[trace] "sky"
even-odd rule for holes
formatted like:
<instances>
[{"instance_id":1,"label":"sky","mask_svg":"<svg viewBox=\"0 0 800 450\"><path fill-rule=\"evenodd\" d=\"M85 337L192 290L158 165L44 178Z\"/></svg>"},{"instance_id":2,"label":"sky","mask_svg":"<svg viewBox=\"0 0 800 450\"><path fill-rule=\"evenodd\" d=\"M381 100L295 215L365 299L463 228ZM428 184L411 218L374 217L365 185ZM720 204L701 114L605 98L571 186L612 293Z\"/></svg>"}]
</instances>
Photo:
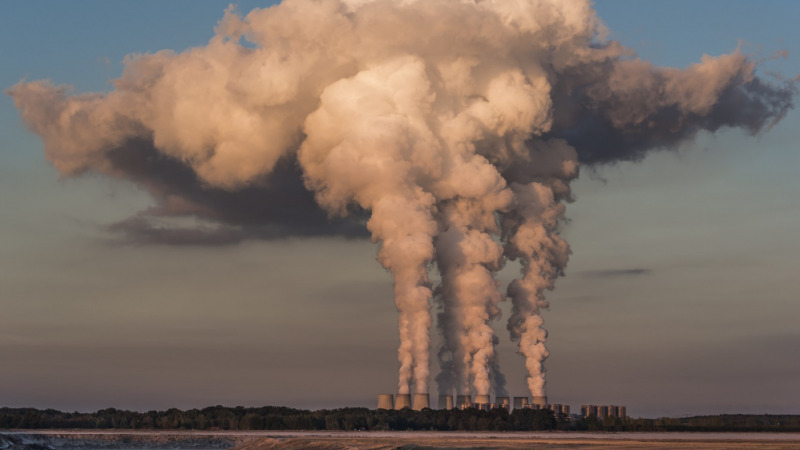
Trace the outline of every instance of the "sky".
<instances>
[{"instance_id":1,"label":"sky","mask_svg":"<svg viewBox=\"0 0 800 450\"><path fill-rule=\"evenodd\" d=\"M0 406L52 408L85 411L108 407L143 410L221 405L282 405L304 408L374 406L378 393L394 391L397 379L397 319L390 276L375 260L377 246L365 239L321 238L250 240L231 246L173 246L130 243L107 227L153 204L149 194L134 184L97 175L65 179L45 159L40 138L26 130L10 97L0 98ZM567 205L568 224L561 233L573 248L566 274L548 296L551 306L543 315L548 332L547 389L551 403L627 405L629 415L646 417L723 413L800 413L799 303L795 269L800 263L800 180L797 176L800 115L792 110L775 128L754 137L735 129L702 135L676 150L652 153L642 161L584 169L572 186L576 201ZM23 80L45 79L72 85L79 92L109 92L127 54L206 45L227 6L227 1L107 2L13 1L3 3L0 27L3 90ZM792 1L654 1L604 0L594 6L613 37L656 65L684 68L703 56L729 53L738 47L760 62L759 75L775 72L790 79L799 73L800 5ZM523 363L504 329L511 305L504 303L503 318L492 323L500 338L499 355L511 395L526 395ZM513 278L518 267L511 264L499 275L504 286ZM244 0L237 5L243 13L264 3ZM785 49L789 57L771 59Z\"/></svg>"}]
</instances>

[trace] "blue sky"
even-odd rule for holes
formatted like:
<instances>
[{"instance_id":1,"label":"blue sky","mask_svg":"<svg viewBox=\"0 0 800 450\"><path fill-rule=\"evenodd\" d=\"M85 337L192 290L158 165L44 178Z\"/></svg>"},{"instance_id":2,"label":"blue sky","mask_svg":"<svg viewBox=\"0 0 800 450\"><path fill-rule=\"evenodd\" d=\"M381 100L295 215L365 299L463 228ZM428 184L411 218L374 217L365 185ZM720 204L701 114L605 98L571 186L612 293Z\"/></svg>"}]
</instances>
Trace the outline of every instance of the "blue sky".
<instances>
[{"instance_id":1,"label":"blue sky","mask_svg":"<svg viewBox=\"0 0 800 450\"><path fill-rule=\"evenodd\" d=\"M136 409L275 404L310 408L374 404L376 393L393 390L396 379L396 318L389 275L374 261L376 247L369 242L322 239L252 242L222 249L124 245L102 229L151 204L147 194L132 185L95 176L63 180L45 160L38 138L25 130L9 97L0 99L0 293L0 395L4 405L89 410L110 406ZM772 130L754 138L734 129L704 136L676 151L655 153L643 161L585 171L573 185L577 200L566 208L571 221L564 234L574 250L566 274L549 297L552 306L544 315L549 338L548 395L560 403L616 403L628 405L629 414L647 416L728 412L797 413L800 370L796 268L800 263L800 180L797 176L800 117L794 110ZM107 91L127 54L205 45L228 3L215 1L107 2L6 1L0 29L3 61L0 82L4 89L23 79L47 78L85 92ZM760 74L775 71L790 79L799 73L800 7L795 1L597 1L597 12L615 37L655 64L684 67L706 54L728 53L740 45L762 63ZM499 353L512 393L524 393L522 361L504 338ZM769 60L779 50L788 50L788 59ZM509 266L500 279L509 281L515 268ZM261 2L239 2L245 12ZM504 336L503 319L494 326Z\"/></svg>"}]
</instances>

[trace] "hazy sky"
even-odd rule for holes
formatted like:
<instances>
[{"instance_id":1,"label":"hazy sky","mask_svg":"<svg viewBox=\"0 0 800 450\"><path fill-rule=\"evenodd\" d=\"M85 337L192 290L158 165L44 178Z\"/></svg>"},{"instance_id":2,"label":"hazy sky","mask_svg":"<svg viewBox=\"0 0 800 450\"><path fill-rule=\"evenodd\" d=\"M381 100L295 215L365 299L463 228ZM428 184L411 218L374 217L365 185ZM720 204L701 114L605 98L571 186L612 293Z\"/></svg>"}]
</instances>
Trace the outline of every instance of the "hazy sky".
<instances>
[{"instance_id":1,"label":"hazy sky","mask_svg":"<svg viewBox=\"0 0 800 450\"><path fill-rule=\"evenodd\" d=\"M360 405L374 407L378 393L395 390L397 331L390 276L375 262L376 246L368 241L318 238L247 242L221 247L133 245L105 228L151 205L149 195L134 185L93 175L64 181L45 160L40 140L24 128L10 98L1 96L0 105L0 406L29 406L88 411L104 407L147 409L276 404L308 408ZM800 264L800 155L800 113L794 111L769 132L754 138L736 129L703 136L678 151L653 154L640 163L624 163L583 172L572 188L578 199L566 208L570 223L564 233L573 250L566 276L558 281L544 316L549 333L548 396L553 403L623 403L634 417L728 412L800 413L800 302L796 271ZM73 2L13 0L0 6L1 87L42 78L73 85L78 92L108 91L127 54L205 45L228 3L215 1ZM599 0L595 8L615 38L655 64L682 68L709 55L729 53L739 45L761 63L759 75L774 71L789 79L800 73L800 4L794 1L641 1ZM504 329L510 306L503 303L504 317L493 325L501 338L500 357L511 395L526 395L524 367ZM501 275L506 284L518 269L510 264ZM244 13L262 2L241 1L238 8ZM788 50L787 59L770 59L781 50Z\"/></svg>"}]
</instances>

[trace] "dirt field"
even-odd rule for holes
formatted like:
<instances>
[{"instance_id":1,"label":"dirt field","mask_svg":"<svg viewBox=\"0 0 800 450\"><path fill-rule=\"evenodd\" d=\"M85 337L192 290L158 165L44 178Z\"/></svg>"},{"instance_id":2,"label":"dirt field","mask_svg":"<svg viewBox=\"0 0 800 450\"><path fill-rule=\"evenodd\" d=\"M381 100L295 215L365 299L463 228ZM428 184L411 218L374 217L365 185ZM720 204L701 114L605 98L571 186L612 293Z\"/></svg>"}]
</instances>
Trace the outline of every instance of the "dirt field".
<instances>
[{"instance_id":1,"label":"dirt field","mask_svg":"<svg viewBox=\"0 0 800 450\"><path fill-rule=\"evenodd\" d=\"M406 449L410 450L455 448L460 449L654 449L766 449L771 450L800 449L800 433L601 433L579 432L570 433L556 432L400 432L258 431L209 431L81 430L0 430L0 449L41 449L64 450L87 449L103 450L110 449L222 449L233 448L239 450L281 449Z\"/></svg>"},{"instance_id":2,"label":"dirt field","mask_svg":"<svg viewBox=\"0 0 800 450\"><path fill-rule=\"evenodd\" d=\"M404 449L412 450L452 448L478 450L511 449L698 449L730 449L795 450L800 448L800 440L789 441L783 440L774 441L764 440L699 440L682 439L678 440L658 439L625 439L587 438L575 439L560 437L552 439L542 438L493 437L485 438L443 437L351 437L347 436L337 437L282 438L259 438L236 447L237 450L286 449L362 449L367 450L390 449Z\"/></svg>"}]
</instances>

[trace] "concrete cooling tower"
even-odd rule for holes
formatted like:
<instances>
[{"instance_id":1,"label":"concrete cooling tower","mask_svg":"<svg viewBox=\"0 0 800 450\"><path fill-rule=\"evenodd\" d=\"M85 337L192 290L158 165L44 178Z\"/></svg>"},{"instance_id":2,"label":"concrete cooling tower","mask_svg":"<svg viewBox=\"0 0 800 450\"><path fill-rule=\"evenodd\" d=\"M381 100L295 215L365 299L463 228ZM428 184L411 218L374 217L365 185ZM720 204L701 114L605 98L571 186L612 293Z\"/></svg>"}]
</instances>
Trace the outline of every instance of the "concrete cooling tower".
<instances>
[{"instance_id":1,"label":"concrete cooling tower","mask_svg":"<svg viewBox=\"0 0 800 450\"><path fill-rule=\"evenodd\" d=\"M456 400L456 408L461 409L468 407L471 407L472 405L471 395L457 395Z\"/></svg>"},{"instance_id":2,"label":"concrete cooling tower","mask_svg":"<svg viewBox=\"0 0 800 450\"><path fill-rule=\"evenodd\" d=\"M451 395L439 395L438 408L441 409L448 410L452 410L453 408L453 396Z\"/></svg>"},{"instance_id":3,"label":"concrete cooling tower","mask_svg":"<svg viewBox=\"0 0 800 450\"><path fill-rule=\"evenodd\" d=\"M423 394L415 394L414 396L413 409L419 411L425 408L430 408L429 394L421 393Z\"/></svg>"},{"instance_id":4,"label":"concrete cooling tower","mask_svg":"<svg viewBox=\"0 0 800 450\"><path fill-rule=\"evenodd\" d=\"M535 396L533 397L532 398L532 404L537 405L541 405L543 406L547 404L547 397L545 396Z\"/></svg>"},{"instance_id":5,"label":"concrete cooling tower","mask_svg":"<svg viewBox=\"0 0 800 450\"><path fill-rule=\"evenodd\" d=\"M490 399L489 395L476 395L475 400L475 404L480 405L487 405L490 403Z\"/></svg>"},{"instance_id":6,"label":"concrete cooling tower","mask_svg":"<svg viewBox=\"0 0 800 450\"><path fill-rule=\"evenodd\" d=\"M389 410L394 408L393 403L393 394L379 394L378 398L378 402L377 409L385 409Z\"/></svg>"},{"instance_id":7,"label":"concrete cooling tower","mask_svg":"<svg viewBox=\"0 0 800 450\"><path fill-rule=\"evenodd\" d=\"M496 397L496 398L495 402L502 407L506 409L510 409L510 401L509 397L501 396L500 397Z\"/></svg>"},{"instance_id":8,"label":"concrete cooling tower","mask_svg":"<svg viewBox=\"0 0 800 450\"><path fill-rule=\"evenodd\" d=\"M528 398L526 397L514 397L514 404L513 402L514 409L519 409L525 407L528 403Z\"/></svg>"},{"instance_id":9,"label":"concrete cooling tower","mask_svg":"<svg viewBox=\"0 0 800 450\"><path fill-rule=\"evenodd\" d=\"M411 394L399 394L396 396L395 409L400 410L406 408L411 408Z\"/></svg>"}]
</instances>

